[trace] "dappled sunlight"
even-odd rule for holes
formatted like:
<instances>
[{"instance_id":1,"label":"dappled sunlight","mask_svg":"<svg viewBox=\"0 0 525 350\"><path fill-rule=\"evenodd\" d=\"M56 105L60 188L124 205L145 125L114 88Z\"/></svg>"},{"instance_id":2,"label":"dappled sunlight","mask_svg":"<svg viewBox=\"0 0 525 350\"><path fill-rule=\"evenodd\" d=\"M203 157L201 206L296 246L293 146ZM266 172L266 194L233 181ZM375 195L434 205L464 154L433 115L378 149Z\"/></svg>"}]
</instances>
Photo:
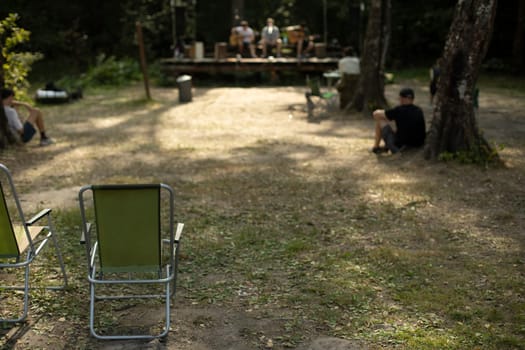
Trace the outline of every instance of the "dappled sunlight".
<instances>
[{"instance_id":1,"label":"dappled sunlight","mask_svg":"<svg viewBox=\"0 0 525 350\"><path fill-rule=\"evenodd\" d=\"M157 139L160 140L161 147L167 150L188 149L199 149L194 155L199 158L211 158L222 159L230 157L233 150L242 147L250 147L259 140L269 140L277 145L281 143L283 145L301 142L307 136L309 144L323 144L324 135L315 136L319 129L336 130L331 121L320 126L305 123L303 118L290 117L291 113L287 107L290 102L290 98L297 99L297 103L304 103L304 97L298 94L295 88L281 89L278 100L272 97L272 93L268 93L269 88L252 88L250 93L247 97L240 100L239 95L247 89L215 89L206 95L206 100L178 106L163 114L157 126ZM294 151L295 155L289 154L288 157L299 159L311 158L310 152ZM276 128L284 128L290 131L289 135L275 134ZM257 103L246 100L247 99L257 97ZM326 156L325 152L319 156ZM284 147L284 153L288 152Z\"/></svg>"},{"instance_id":2,"label":"dappled sunlight","mask_svg":"<svg viewBox=\"0 0 525 350\"><path fill-rule=\"evenodd\" d=\"M114 127L124 123L130 118L126 116L115 116L113 117L95 118L91 120L91 127L98 129L103 129L111 127Z\"/></svg>"}]
</instances>

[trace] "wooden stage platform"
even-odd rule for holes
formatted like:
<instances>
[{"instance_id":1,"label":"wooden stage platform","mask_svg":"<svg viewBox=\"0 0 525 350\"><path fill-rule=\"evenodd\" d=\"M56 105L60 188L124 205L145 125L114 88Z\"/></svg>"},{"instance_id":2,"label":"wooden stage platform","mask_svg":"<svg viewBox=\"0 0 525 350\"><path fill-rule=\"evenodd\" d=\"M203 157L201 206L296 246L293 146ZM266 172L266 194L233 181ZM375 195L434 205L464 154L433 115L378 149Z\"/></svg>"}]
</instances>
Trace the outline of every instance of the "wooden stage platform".
<instances>
[{"instance_id":1,"label":"wooden stage platform","mask_svg":"<svg viewBox=\"0 0 525 350\"><path fill-rule=\"evenodd\" d=\"M338 58L314 58L299 59L293 58L275 58L271 59L265 58L243 58L239 60L235 58L217 59L212 58L194 59L180 59L170 58L161 60L161 69L166 74L177 76L184 74L206 73L213 74L244 72L269 72L273 74L284 71L311 73L321 73L337 69L338 65Z\"/></svg>"}]
</instances>

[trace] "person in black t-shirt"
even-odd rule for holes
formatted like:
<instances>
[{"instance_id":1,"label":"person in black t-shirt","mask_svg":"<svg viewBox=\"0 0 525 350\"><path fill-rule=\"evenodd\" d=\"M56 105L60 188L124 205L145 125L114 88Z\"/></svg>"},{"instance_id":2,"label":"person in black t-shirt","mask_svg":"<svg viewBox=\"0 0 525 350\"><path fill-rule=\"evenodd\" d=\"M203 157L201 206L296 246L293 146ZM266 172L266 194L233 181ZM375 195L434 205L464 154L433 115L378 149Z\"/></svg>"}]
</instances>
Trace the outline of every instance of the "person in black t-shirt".
<instances>
[{"instance_id":1,"label":"person in black t-shirt","mask_svg":"<svg viewBox=\"0 0 525 350\"><path fill-rule=\"evenodd\" d=\"M375 122L375 135L374 146L371 150L375 153L390 152L394 154L399 152L402 148L409 147L418 147L423 146L426 134L426 126L423 111L417 106L413 104L414 98L414 91L409 88L403 88L399 93L400 105L392 109L386 110L374 110L373 115ZM384 147L379 146L382 140L386 143Z\"/></svg>"}]
</instances>

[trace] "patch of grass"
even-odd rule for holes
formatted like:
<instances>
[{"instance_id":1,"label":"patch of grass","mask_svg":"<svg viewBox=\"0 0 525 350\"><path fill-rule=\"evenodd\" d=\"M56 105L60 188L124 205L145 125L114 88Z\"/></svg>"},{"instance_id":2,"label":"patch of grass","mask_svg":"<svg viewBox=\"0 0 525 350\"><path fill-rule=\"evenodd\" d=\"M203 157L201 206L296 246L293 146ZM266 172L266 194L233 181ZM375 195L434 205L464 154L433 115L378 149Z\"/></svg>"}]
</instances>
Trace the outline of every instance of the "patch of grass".
<instances>
[{"instance_id":1,"label":"patch of grass","mask_svg":"<svg viewBox=\"0 0 525 350\"><path fill-rule=\"evenodd\" d=\"M422 82L429 81L430 77L429 76L429 71L430 67L416 67L410 68L400 70L392 71L394 74L394 81L411 80L421 81Z\"/></svg>"},{"instance_id":2,"label":"patch of grass","mask_svg":"<svg viewBox=\"0 0 525 350\"><path fill-rule=\"evenodd\" d=\"M520 96L525 95L525 80L522 75L488 72L482 70L479 75L478 84L482 94L485 89L492 90L497 90L501 93L512 96ZM424 84L429 83L429 71L430 67L415 67L413 68L408 68L400 70L390 70L394 75L394 81L414 80Z\"/></svg>"},{"instance_id":3,"label":"patch of grass","mask_svg":"<svg viewBox=\"0 0 525 350\"><path fill-rule=\"evenodd\" d=\"M301 252L307 251L311 249L311 243L304 239L295 239L290 241L285 244L285 252L291 255L293 255L297 254Z\"/></svg>"},{"instance_id":4,"label":"patch of grass","mask_svg":"<svg viewBox=\"0 0 525 350\"><path fill-rule=\"evenodd\" d=\"M447 251L442 251L444 255L426 254L422 252L384 246L375 251L366 250L354 255L346 253L338 255L327 255L326 247L319 248L324 252L304 257L303 241L290 238L287 248L289 258L288 269L295 271L290 278L303 287L288 294L289 308L310 304L312 312L308 317L324 320L324 324L335 333L356 336L353 332L345 333L344 312L350 310L353 317L349 323L360 326L360 335L364 331L363 327L378 316L383 315L384 310L390 310L404 318L414 312L430 312L436 320L426 321L420 318L413 326L414 330L392 331L371 332L370 337L374 339L382 339L387 338L411 348L442 348L459 349L468 344L475 346L479 342L467 340L480 338L472 330L465 335L460 334L465 330L460 326L454 331L452 324L475 321L479 333L487 328L482 318L488 317L489 322L501 322L502 314L484 308L475 312L469 310L467 306L483 294L473 286L452 288L449 284L475 278L480 272L478 264L473 262L472 266L467 265L467 271L472 271L472 275L466 275L463 269L447 270ZM393 302L400 305L395 307L385 305L385 301L377 298L377 294L383 294L386 290L390 294ZM430 330L437 327L436 331L427 331L425 324L431 324ZM418 220L412 213L408 211L408 218ZM395 208L390 208L391 214L399 214ZM446 304L450 306L450 314L442 313L447 310ZM388 214L383 220L389 221ZM287 257L280 255L281 261ZM297 260L301 255L305 260ZM356 321L361 317L362 321Z\"/></svg>"},{"instance_id":5,"label":"patch of grass","mask_svg":"<svg viewBox=\"0 0 525 350\"><path fill-rule=\"evenodd\" d=\"M485 73L481 72L479 79L479 84L481 92L485 89L498 89L507 94L516 96L520 96L525 95L525 80L523 76L514 74L494 73Z\"/></svg>"}]
</instances>

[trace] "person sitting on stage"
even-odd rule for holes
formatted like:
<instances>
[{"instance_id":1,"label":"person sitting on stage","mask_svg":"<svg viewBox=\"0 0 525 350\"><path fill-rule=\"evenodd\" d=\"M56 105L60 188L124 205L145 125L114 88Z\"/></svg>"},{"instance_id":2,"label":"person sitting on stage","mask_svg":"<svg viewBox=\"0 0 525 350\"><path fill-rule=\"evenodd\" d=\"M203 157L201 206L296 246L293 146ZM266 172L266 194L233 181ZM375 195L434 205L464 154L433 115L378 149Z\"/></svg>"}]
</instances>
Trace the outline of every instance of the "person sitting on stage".
<instances>
[{"instance_id":1,"label":"person sitting on stage","mask_svg":"<svg viewBox=\"0 0 525 350\"><path fill-rule=\"evenodd\" d=\"M314 42L315 36L309 34L308 30L303 22L302 24L298 25L289 26L285 28L286 33L286 37L288 41L288 44L296 46L297 54L297 58L303 58L305 54L309 52L314 50Z\"/></svg>"},{"instance_id":2,"label":"person sitting on stage","mask_svg":"<svg viewBox=\"0 0 525 350\"><path fill-rule=\"evenodd\" d=\"M314 50L314 42L315 36L310 34L308 29L303 22L299 26L298 30L297 53L297 58L303 58L307 56L311 52Z\"/></svg>"},{"instance_id":3,"label":"person sitting on stage","mask_svg":"<svg viewBox=\"0 0 525 350\"><path fill-rule=\"evenodd\" d=\"M282 40L280 38L280 32L278 27L274 25L274 22L272 18L267 18L267 25L262 29L261 36L261 40L263 55L263 57L267 57L268 47L270 47L270 56L274 46L276 49L276 54L279 58L281 55Z\"/></svg>"},{"instance_id":4,"label":"person sitting on stage","mask_svg":"<svg viewBox=\"0 0 525 350\"><path fill-rule=\"evenodd\" d=\"M232 35L235 35L237 39L238 52L241 56L245 57L247 56L246 52L249 52L250 57L256 57L255 50L254 42L255 36L253 29L249 27L248 22L246 21L241 21L241 25L236 27L232 29Z\"/></svg>"}]
</instances>

